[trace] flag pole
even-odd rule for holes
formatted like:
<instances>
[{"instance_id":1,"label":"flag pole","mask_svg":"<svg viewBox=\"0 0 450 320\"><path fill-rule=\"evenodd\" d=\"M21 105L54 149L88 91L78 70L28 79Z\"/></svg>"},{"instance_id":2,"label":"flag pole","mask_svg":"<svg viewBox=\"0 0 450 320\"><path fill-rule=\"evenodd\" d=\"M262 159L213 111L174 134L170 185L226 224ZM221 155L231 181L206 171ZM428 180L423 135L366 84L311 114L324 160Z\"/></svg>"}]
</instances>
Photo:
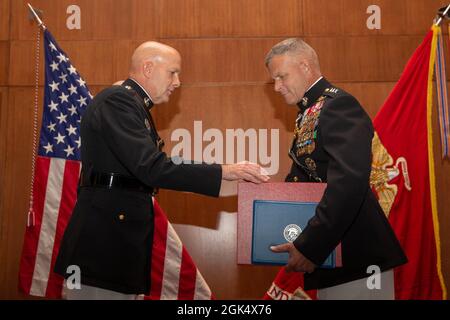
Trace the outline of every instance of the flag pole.
<instances>
[{"instance_id":1,"label":"flag pole","mask_svg":"<svg viewBox=\"0 0 450 320\"><path fill-rule=\"evenodd\" d=\"M27 227L33 227L35 224L34 197L34 185L35 179L37 150L38 130L38 109L39 87L39 72L40 68L39 64L40 60L40 44L41 30L45 32L46 27L32 6L28 2L27 4L30 12L32 16L37 23L39 28L37 32L36 50L35 59L35 95L34 99L33 120L33 131L32 154L31 177L30 190L29 207L27 217Z\"/></svg>"},{"instance_id":2,"label":"flag pole","mask_svg":"<svg viewBox=\"0 0 450 320\"><path fill-rule=\"evenodd\" d=\"M443 13L441 15L438 11L438 14L436 18L439 17L435 23L436 26L439 26L448 13L449 13L450 9L450 3L445 9Z\"/></svg>"},{"instance_id":3,"label":"flag pole","mask_svg":"<svg viewBox=\"0 0 450 320\"><path fill-rule=\"evenodd\" d=\"M46 28L46 27L42 20L41 20L39 16L34 9L30 4L31 3L27 3L27 5L32 16L37 23L39 27L41 27L44 31Z\"/></svg>"}]
</instances>

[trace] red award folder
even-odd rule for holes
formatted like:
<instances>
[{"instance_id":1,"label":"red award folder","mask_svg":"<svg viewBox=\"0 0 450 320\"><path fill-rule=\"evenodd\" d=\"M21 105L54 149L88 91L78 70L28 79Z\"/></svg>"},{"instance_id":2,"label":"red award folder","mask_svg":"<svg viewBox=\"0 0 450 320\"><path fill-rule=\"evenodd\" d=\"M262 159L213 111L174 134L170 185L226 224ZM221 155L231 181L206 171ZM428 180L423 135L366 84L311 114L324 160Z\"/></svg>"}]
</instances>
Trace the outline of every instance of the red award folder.
<instances>
[{"instance_id":1,"label":"red award folder","mask_svg":"<svg viewBox=\"0 0 450 320\"><path fill-rule=\"evenodd\" d=\"M255 200L276 201L284 201L310 203L318 203L321 199L326 187L326 183L267 183L258 185L251 183L239 183L238 188L238 192L237 243L237 256L238 264L252 264L252 249L253 227L254 223L253 218ZM342 260L340 244L336 249L335 266L337 267L342 266Z\"/></svg>"}]
</instances>

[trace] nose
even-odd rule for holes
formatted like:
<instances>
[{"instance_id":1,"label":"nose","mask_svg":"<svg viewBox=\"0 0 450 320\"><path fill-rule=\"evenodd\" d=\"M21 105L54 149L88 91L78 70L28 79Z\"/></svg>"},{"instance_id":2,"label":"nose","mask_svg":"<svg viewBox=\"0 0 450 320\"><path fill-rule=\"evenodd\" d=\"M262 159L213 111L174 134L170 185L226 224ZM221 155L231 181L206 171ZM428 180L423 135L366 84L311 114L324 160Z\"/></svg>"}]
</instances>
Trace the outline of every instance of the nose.
<instances>
[{"instance_id":1,"label":"nose","mask_svg":"<svg viewBox=\"0 0 450 320\"><path fill-rule=\"evenodd\" d=\"M276 92L280 92L282 85L280 80L276 79L274 85L274 89Z\"/></svg>"},{"instance_id":2,"label":"nose","mask_svg":"<svg viewBox=\"0 0 450 320\"><path fill-rule=\"evenodd\" d=\"M180 87L181 84L178 73L175 73L174 76L173 87L177 88Z\"/></svg>"}]
</instances>

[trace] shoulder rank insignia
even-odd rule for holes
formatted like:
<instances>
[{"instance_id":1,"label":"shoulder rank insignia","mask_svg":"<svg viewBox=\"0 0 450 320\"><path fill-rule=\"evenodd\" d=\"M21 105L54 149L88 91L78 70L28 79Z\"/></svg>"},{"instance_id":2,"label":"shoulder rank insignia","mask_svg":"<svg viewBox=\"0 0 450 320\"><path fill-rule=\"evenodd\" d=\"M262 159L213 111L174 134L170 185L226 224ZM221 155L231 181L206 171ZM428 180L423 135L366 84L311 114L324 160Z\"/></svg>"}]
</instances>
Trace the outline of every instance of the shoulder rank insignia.
<instances>
[{"instance_id":1,"label":"shoulder rank insignia","mask_svg":"<svg viewBox=\"0 0 450 320\"><path fill-rule=\"evenodd\" d=\"M325 89L325 93L337 94L339 91L340 90L334 87L330 87L332 88L327 88Z\"/></svg>"}]
</instances>

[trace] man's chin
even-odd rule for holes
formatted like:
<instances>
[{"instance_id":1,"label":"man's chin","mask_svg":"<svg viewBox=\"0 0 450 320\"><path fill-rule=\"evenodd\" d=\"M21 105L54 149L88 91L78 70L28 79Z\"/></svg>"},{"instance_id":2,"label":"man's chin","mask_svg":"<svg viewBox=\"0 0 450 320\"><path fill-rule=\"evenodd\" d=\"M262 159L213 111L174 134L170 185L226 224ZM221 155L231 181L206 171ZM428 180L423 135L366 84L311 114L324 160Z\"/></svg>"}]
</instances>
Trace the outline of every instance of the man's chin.
<instances>
[{"instance_id":1,"label":"man's chin","mask_svg":"<svg viewBox=\"0 0 450 320\"><path fill-rule=\"evenodd\" d=\"M168 95L167 97L161 98L155 101L154 102L155 106L157 104L163 104L168 103L170 99L169 99Z\"/></svg>"},{"instance_id":2,"label":"man's chin","mask_svg":"<svg viewBox=\"0 0 450 320\"><path fill-rule=\"evenodd\" d=\"M291 98L292 99L286 98L285 97L285 102L289 105L296 105L297 103L297 101L296 100Z\"/></svg>"},{"instance_id":3,"label":"man's chin","mask_svg":"<svg viewBox=\"0 0 450 320\"><path fill-rule=\"evenodd\" d=\"M168 103L170 99L171 93L168 93L164 96L163 101L164 103Z\"/></svg>"}]
</instances>

